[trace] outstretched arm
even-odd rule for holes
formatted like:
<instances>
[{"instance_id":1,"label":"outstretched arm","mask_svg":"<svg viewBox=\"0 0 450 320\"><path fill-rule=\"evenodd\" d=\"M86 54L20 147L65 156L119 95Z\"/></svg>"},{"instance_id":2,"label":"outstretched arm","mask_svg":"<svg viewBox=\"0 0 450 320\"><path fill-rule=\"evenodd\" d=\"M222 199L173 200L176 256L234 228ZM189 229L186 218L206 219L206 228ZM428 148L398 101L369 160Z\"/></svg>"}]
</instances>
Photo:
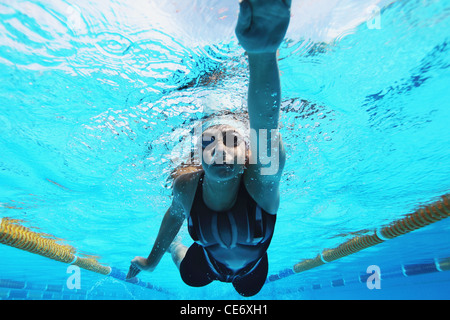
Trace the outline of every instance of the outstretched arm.
<instances>
[{"instance_id":1,"label":"outstretched arm","mask_svg":"<svg viewBox=\"0 0 450 320\"><path fill-rule=\"evenodd\" d=\"M260 53L253 53L249 52L248 55L250 78L248 93L248 110L251 128L259 132L259 129L269 130L274 129L278 129L278 123L280 108L281 93L279 72L276 52Z\"/></svg>"},{"instance_id":2,"label":"outstretched arm","mask_svg":"<svg viewBox=\"0 0 450 320\"><path fill-rule=\"evenodd\" d=\"M280 79L277 58L277 51L285 36L290 20L290 10L291 0L241 0L238 21L236 28L236 35L241 45L246 51L248 55L250 74L250 81L248 95L248 110L250 121L250 126L257 134L261 129L267 131L268 143L270 140L270 130L274 129L278 129L278 121L280 109L281 99ZM266 151L270 150L269 143Z\"/></svg>"},{"instance_id":3,"label":"outstretched arm","mask_svg":"<svg viewBox=\"0 0 450 320\"><path fill-rule=\"evenodd\" d=\"M240 11L236 30L236 34L242 47L247 51L250 73L250 80L248 94L248 110L251 131L250 142L251 155L244 176L247 189L261 207L271 214L276 214L279 204L279 184L285 161L285 152L278 128L278 123L281 101L280 79L277 58L277 51L286 33L290 19L290 10L291 0L241 0L240 5Z\"/></svg>"},{"instance_id":4,"label":"outstretched arm","mask_svg":"<svg viewBox=\"0 0 450 320\"><path fill-rule=\"evenodd\" d=\"M134 278L141 270L152 272L154 270L167 250L182 226L184 219L184 211L179 198L178 193L174 185L174 198L170 207L167 211L162 222L156 239L152 249L148 257L147 258L136 256L132 261L126 279Z\"/></svg>"},{"instance_id":5,"label":"outstretched arm","mask_svg":"<svg viewBox=\"0 0 450 320\"><path fill-rule=\"evenodd\" d=\"M248 94L248 109L251 128L256 130L263 129L269 130L278 128L278 120L281 96L280 81L277 59L276 54L279 46L283 40L289 24L290 18L290 10L291 0L240 0L240 11L238 21L236 28L236 34L242 47L247 51L250 71L250 82Z\"/></svg>"}]
</instances>

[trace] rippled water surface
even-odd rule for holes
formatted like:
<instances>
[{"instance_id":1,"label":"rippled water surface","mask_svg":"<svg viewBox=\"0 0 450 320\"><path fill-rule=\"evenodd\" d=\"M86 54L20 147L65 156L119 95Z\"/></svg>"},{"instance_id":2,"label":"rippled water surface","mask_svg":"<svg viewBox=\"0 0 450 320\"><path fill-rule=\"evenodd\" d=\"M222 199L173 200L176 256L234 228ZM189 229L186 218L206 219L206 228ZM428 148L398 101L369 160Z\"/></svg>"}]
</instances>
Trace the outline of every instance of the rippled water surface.
<instances>
[{"instance_id":1,"label":"rippled water surface","mask_svg":"<svg viewBox=\"0 0 450 320\"><path fill-rule=\"evenodd\" d=\"M102 263L126 270L135 255L147 255L157 234L163 216L171 201L171 185L168 177L178 160L177 148L200 118L222 110L238 113L245 110L248 79L247 60L233 33L239 7L236 1L112 1L36 1L0 0L0 216L21 219L26 225L62 239L84 254L97 256ZM314 257L325 248L332 248L355 235L366 234L411 212L420 205L433 201L450 190L449 142L450 96L450 1L418 1L294 0L291 24L279 55L283 95L281 125L287 153L287 162L282 179L281 200L275 235L269 250L270 274L291 267L300 260ZM368 257L391 264L407 261L450 256L448 223L444 222L399 240L345 259L348 263L327 266L327 272L346 272L343 267L367 269L360 261ZM66 280L65 265L2 246L0 268L2 278L53 283ZM229 286L218 283L203 289L188 288L183 283L167 254L153 274L141 274L142 279L177 293L176 297L223 297L238 298ZM276 289L282 293L276 298L293 298L282 291L312 278L323 276L311 271L303 276L292 276L289 281L266 285L259 297L272 297L269 293ZM137 298L124 284L92 275L87 271L84 284L89 292L114 284L128 298ZM186 245L192 243L184 226L181 233Z\"/></svg>"}]
</instances>

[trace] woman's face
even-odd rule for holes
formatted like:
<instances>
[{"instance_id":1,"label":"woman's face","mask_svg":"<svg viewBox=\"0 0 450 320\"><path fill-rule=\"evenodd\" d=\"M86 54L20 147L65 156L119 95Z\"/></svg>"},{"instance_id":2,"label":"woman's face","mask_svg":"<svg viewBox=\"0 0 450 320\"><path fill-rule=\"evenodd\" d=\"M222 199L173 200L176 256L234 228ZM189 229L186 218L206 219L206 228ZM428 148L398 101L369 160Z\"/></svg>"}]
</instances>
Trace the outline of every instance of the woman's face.
<instances>
[{"instance_id":1,"label":"woman's face","mask_svg":"<svg viewBox=\"0 0 450 320\"><path fill-rule=\"evenodd\" d=\"M203 168L208 175L220 180L226 180L237 176L238 174L243 172L246 159L246 147L244 139L240 133L233 127L228 125L216 125L205 130L202 135L202 162Z\"/></svg>"}]
</instances>

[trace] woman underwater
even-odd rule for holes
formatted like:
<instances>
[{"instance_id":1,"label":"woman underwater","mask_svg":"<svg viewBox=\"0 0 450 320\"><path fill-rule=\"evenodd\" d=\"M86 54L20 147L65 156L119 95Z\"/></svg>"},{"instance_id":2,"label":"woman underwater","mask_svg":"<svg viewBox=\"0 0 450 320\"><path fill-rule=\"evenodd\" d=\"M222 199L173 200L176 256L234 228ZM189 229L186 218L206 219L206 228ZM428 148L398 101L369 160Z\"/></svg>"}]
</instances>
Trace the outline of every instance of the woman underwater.
<instances>
[{"instance_id":1,"label":"woman underwater","mask_svg":"<svg viewBox=\"0 0 450 320\"><path fill-rule=\"evenodd\" d=\"M289 24L291 0L242 0L236 30L240 45L247 51L250 77L247 103L251 140L247 143L239 130L228 124L213 125L202 132L201 168L184 168L174 181L172 202L164 217L154 245L148 257L137 257L132 260L127 279L135 277L141 270L153 271L166 251L170 252L184 282L193 287L205 286L215 280L231 283L239 294L248 297L258 293L265 282L268 271L267 251L273 235L280 200L279 185L285 159L285 151L278 130L281 96L280 81L277 58L277 50L284 38ZM185 219L188 223L188 231L194 242L189 248L174 240ZM269 153L271 161L267 161Z\"/></svg>"}]
</instances>

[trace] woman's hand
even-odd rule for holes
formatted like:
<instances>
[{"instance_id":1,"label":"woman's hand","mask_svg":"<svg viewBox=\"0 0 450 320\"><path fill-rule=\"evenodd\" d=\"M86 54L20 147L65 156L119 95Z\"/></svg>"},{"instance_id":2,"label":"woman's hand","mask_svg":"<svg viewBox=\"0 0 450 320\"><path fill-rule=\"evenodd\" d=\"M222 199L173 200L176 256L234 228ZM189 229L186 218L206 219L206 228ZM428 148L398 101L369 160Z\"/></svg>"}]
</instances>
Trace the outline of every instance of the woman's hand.
<instances>
[{"instance_id":1,"label":"woman's hand","mask_svg":"<svg viewBox=\"0 0 450 320\"><path fill-rule=\"evenodd\" d=\"M155 267L152 267L147 259L142 257L137 256L131 261L131 265L129 269L128 273L126 277L127 280L137 276L140 272L141 271L148 271L152 272L153 271Z\"/></svg>"},{"instance_id":2,"label":"woman's hand","mask_svg":"<svg viewBox=\"0 0 450 320\"><path fill-rule=\"evenodd\" d=\"M238 39L242 47L249 53L275 53L283 40L289 24L290 18L290 12L291 0L240 0L240 10L237 24L235 32Z\"/></svg>"}]
</instances>

